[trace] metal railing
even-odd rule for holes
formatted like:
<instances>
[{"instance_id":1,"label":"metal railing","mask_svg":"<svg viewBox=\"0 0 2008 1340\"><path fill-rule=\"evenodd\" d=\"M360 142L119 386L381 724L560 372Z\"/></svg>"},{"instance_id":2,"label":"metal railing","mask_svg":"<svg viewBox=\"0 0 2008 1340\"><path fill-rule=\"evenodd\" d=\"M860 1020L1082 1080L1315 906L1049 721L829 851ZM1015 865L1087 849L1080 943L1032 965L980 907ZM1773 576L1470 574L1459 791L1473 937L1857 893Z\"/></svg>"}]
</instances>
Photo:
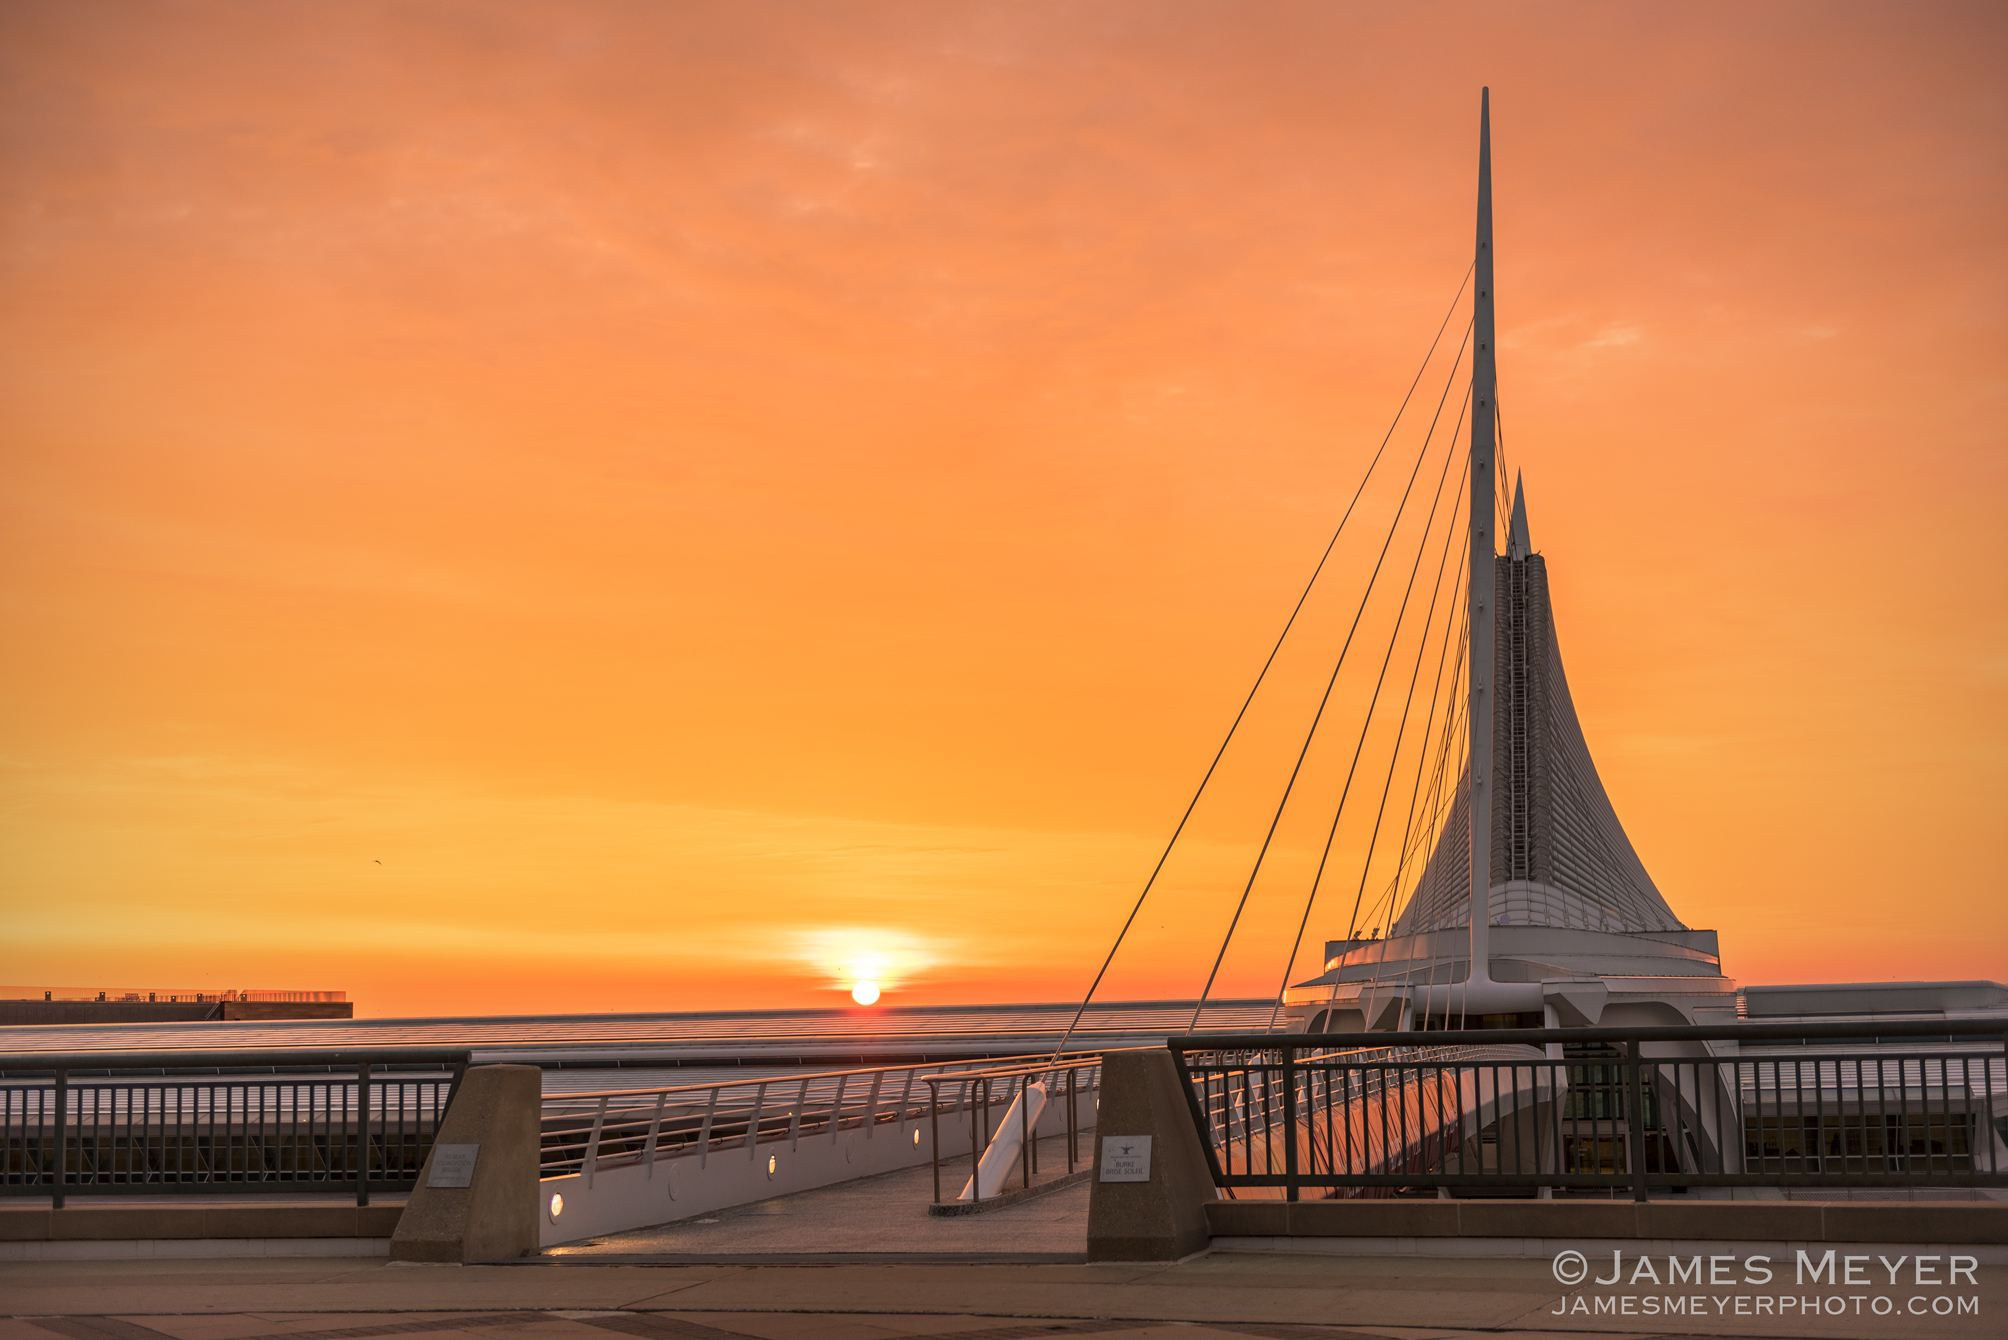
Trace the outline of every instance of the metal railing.
<instances>
[{"instance_id":1,"label":"metal railing","mask_svg":"<svg viewBox=\"0 0 2008 1340\"><path fill-rule=\"evenodd\" d=\"M357 1205L367 1205L371 1193L411 1190L467 1064L466 1050L373 1049L369 1050L0 1054L0 1196L50 1196L58 1209L75 1194L267 1193L353 1191Z\"/></svg>"},{"instance_id":2,"label":"metal railing","mask_svg":"<svg viewBox=\"0 0 2008 1340\"><path fill-rule=\"evenodd\" d=\"M598 1171L628 1164L650 1164L660 1159L694 1157L701 1168L713 1157L743 1150L745 1158L757 1159L761 1146L787 1140L791 1149L810 1139L838 1140L845 1130L890 1131L895 1138L919 1140L919 1123L945 1108L936 1088L923 1082L922 1071L944 1080L996 1066L992 1060L948 1064L930 1063L720 1082L715 1084L551 1095L542 1100L541 1177L583 1176L589 1188Z\"/></svg>"},{"instance_id":3,"label":"metal railing","mask_svg":"<svg viewBox=\"0 0 2008 1340\"><path fill-rule=\"evenodd\" d=\"M944 1109L939 1090L943 1084L957 1085L956 1111L967 1101L971 1111L971 1200L982 1201L981 1159L995 1135L987 1119L997 1100L993 1096L993 1082L1004 1082L1004 1103L1015 1103L1020 1125L1019 1141L1022 1188L1030 1189L1032 1176L1038 1172L1038 1152L1027 1094L1033 1084L1044 1083L1048 1105L1057 1100L1065 1104L1067 1174L1073 1174L1079 1161L1077 1095L1099 1089L1101 1070L1099 1053L1067 1054L1029 1064L922 1077L931 1092L933 1199L938 1205L942 1201L939 1115ZM1012 1095L1013 1080L1018 1093Z\"/></svg>"},{"instance_id":4,"label":"metal railing","mask_svg":"<svg viewBox=\"0 0 2008 1340\"><path fill-rule=\"evenodd\" d=\"M1999 1022L1937 1022L1700 1027L1478 1030L1400 1034L1189 1036L1169 1040L1218 1186L1233 1195L1381 1196L1446 1188L1470 1192L1548 1189L1627 1191L1641 1201L1655 1191L1717 1186L1828 1187L2008 1187L2008 1042Z\"/></svg>"}]
</instances>

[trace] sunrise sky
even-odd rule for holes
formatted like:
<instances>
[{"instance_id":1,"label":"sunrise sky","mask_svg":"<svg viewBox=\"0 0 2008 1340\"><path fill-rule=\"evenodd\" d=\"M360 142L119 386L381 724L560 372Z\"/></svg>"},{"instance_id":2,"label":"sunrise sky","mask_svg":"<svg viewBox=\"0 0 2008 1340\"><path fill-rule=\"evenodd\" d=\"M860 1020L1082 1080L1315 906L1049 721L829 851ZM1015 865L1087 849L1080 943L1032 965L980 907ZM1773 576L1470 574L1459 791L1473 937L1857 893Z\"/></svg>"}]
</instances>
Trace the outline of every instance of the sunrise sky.
<instances>
[{"instance_id":1,"label":"sunrise sky","mask_svg":"<svg viewBox=\"0 0 2008 1340\"><path fill-rule=\"evenodd\" d=\"M1493 92L1502 402L1589 747L1646 867L1686 923L1721 931L1725 971L1744 982L2008 976L2000 850L2008 721L2008 586L1998 558L2008 495L2008 11L1997 4L565 3L134 4L17 0L0 9L0 903L0 982L346 989L364 1015L837 1005L868 963L892 1004L1077 998L1163 844L1382 433L1470 260L1479 87ZM1284 772L1286 730L1258 726L1103 992L1132 998L1196 993ZM1258 889L1220 990L1272 992L1302 898L1308 822ZM1280 681L1276 723L1307 715L1329 621ZM1371 557L1343 548L1330 614ZM1313 940L1345 931L1342 906L1313 919Z\"/></svg>"}]
</instances>

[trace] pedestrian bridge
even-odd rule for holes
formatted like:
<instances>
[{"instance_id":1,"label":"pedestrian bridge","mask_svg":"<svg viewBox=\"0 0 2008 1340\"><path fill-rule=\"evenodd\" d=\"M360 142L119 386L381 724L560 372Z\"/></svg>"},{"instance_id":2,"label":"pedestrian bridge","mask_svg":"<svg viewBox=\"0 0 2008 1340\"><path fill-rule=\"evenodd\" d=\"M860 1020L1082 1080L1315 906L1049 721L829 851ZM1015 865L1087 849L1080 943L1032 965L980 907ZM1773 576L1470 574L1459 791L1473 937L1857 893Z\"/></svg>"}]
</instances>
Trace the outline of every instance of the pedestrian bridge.
<instances>
[{"instance_id":1,"label":"pedestrian bridge","mask_svg":"<svg viewBox=\"0 0 2008 1340\"><path fill-rule=\"evenodd\" d=\"M1988 1200L2008 1194L2008 1056L1987 1023L1882 1024L1885 1038L1843 1038L1856 1024L1631 1029L1501 1030L1381 1036L1185 1035L1160 1048L1019 1060L905 1064L579 1092L546 1092L534 1067L472 1064L468 1050L384 1049L362 1052L47 1054L0 1057L0 1184L15 1242L58 1240L59 1228L122 1206L126 1225L152 1224L147 1240L252 1236L223 1225L265 1224L264 1235L394 1251L397 1237L467 1260L472 1222L499 1214L510 1223L494 1249L512 1256L903 1169L934 1167L932 1199L945 1205L998 1199L1094 1168L1099 1134L1148 1135L1195 1151L1194 1202L1625 1197L1631 1200L1887 1195ZM1107 1126L1105 1056L1152 1057L1173 1069L1178 1101L1146 1131ZM445 1204L460 1207L431 1239L417 1225ZM175 1213L174 1197L200 1198L201 1213ZM41 1235L16 1210L40 1212Z\"/></svg>"}]
</instances>

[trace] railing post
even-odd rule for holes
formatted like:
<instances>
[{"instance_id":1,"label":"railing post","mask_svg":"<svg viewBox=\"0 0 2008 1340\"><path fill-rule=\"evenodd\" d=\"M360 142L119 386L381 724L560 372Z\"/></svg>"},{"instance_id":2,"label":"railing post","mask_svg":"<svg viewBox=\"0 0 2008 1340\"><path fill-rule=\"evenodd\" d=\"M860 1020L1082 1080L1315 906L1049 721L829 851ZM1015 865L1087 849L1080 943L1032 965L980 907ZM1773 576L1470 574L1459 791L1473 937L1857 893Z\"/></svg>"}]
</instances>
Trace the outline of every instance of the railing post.
<instances>
[{"instance_id":1,"label":"railing post","mask_svg":"<svg viewBox=\"0 0 2008 1340\"><path fill-rule=\"evenodd\" d=\"M930 1146L933 1171L934 1201L940 1204L941 1196L940 1171L940 1153L938 1119L939 1111L939 1081L930 1077L926 1081L929 1092L929 1111L931 1142ZM909 1087L913 1078L909 1075ZM902 1133L904 1123L902 1117Z\"/></svg>"},{"instance_id":2,"label":"railing post","mask_svg":"<svg viewBox=\"0 0 2008 1340\"><path fill-rule=\"evenodd\" d=\"M1066 1094L1067 1114L1068 1170L1070 1175L1075 1171L1077 1138L1077 1096L1076 1092L1078 1068L1070 1068L1067 1074Z\"/></svg>"},{"instance_id":3,"label":"railing post","mask_svg":"<svg viewBox=\"0 0 2008 1340\"><path fill-rule=\"evenodd\" d=\"M912 1087L916 1080L918 1070L908 1069L906 1075L906 1081L902 1088L897 1115L898 1137L903 1145L906 1135L905 1126L910 1105ZM930 1104L938 1096L930 1085Z\"/></svg>"},{"instance_id":4,"label":"railing post","mask_svg":"<svg viewBox=\"0 0 2008 1340\"><path fill-rule=\"evenodd\" d=\"M875 1136L876 1120L878 1112L878 1101L885 1070L882 1069L874 1073L873 1079L867 1101L867 1110L864 1120L866 1140L872 1140Z\"/></svg>"},{"instance_id":5,"label":"railing post","mask_svg":"<svg viewBox=\"0 0 2008 1340\"><path fill-rule=\"evenodd\" d=\"M1983 1133L1987 1136L1986 1142L1990 1159L1990 1173L1999 1174L2001 1170L1994 1148L1992 1136L1994 1120L1994 1106L1993 1089L1990 1064L1987 1078L1985 1107L1987 1131ZM2004 1075L2008 1075L2008 1032L2004 1032L2002 1039L2002 1055ZM2008 1140L2008 1132L2003 1132L2004 1140Z\"/></svg>"},{"instance_id":6,"label":"railing post","mask_svg":"<svg viewBox=\"0 0 2008 1340\"><path fill-rule=\"evenodd\" d=\"M1640 1041L1635 1037L1628 1040L1627 1051L1629 1095L1628 1101L1627 1148L1635 1202L1649 1201L1645 1167L1644 1125L1645 1121Z\"/></svg>"},{"instance_id":7,"label":"railing post","mask_svg":"<svg viewBox=\"0 0 2008 1340\"><path fill-rule=\"evenodd\" d=\"M1285 1044L1283 1048L1283 1126L1285 1145L1286 1200L1293 1201L1299 1200L1298 1169L1297 1112L1295 1045Z\"/></svg>"},{"instance_id":8,"label":"railing post","mask_svg":"<svg viewBox=\"0 0 2008 1340\"><path fill-rule=\"evenodd\" d=\"M748 1151L749 1162L757 1158L757 1140L759 1124L764 1107L764 1091L767 1086L766 1082L761 1082L756 1089L756 1099L745 1137L745 1145Z\"/></svg>"},{"instance_id":9,"label":"railing post","mask_svg":"<svg viewBox=\"0 0 2008 1340\"><path fill-rule=\"evenodd\" d=\"M54 1098L54 1150L55 1166L52 1196L53 1208L64 1208L67 1177L67 1143L68 1073L66 1068L57 1068L55 1077Z\"/></svg>"},{"instance_id":10,"label":"railing post","mask_svg":"<svg viewBox=\"0 0 2008 1340\"><path fill-rule=\"evenodd\" d=\"M1029 1190L1034 1151L1029 1120L1029 1090L1032 1077L1028 1074L1021 1077L1021 1090L1019 1102L1021 1121L1021 1155L1022 1185Z\"/></svg>"},{"instance_id":11,"label":"railing post","mask_svg":"<svg viewBox=\"0 0 2008 1340\"><path fill-rule=\"evenodd\" d=\"M699 1138L700 1170L708 1165L708 1154L719 1095L719 1086L712 1086Z\"/></svg>"},{"instance_id":12,"label":"railing post","mask_svg":"<svg viewBox=\"0 0 2008 1340\"><path fill-rule=\"evenodd\" d=\"M646 1167L648 1180L652 1180L654 1164L662 1117L666 1101L666 1093L659 1093L656 1106L643 1152L643 1161Z\"/></svg>"},{"instance_id":13,"label":"railing post","mask_svg":"<svg viewBox=\"0 0 2008 1340\"><path fill-rule=\"evenodd\" d=\"M372 1066L366 1061L358 1064L356 1143L357 1156L356 1189L356 1202L358 1206L367 1206L369 1202L368 1176L369 1172L370 1079Z\"/></svg>"},{"instance_id":14,"label":"railing post","mask_svg":"<svg viewBox=\"0 0 2008 1340\"><path fill-rule=\"evenodd\" d=\"M971 1106L970 1120L972 1159L971 1185L972 1203L979 1203L982 1198L980 1175L980 1161L982 1149L982 1132L987 1129L987 1119L990 1096L990 1087L988 1077L971 1080L970 1088ZM982 1088L982 1102L980 1107L976 1100L976 1091L979 1084Z\"/></svg>"},{"instance_id":15,"label":"railing post","mask_svg":"<svg viewBox=\"0 0 2008 1340\"><path fill-rule=\"evenodd\" d=\"M581 1169L588 1190L592 1187L595 1179L598 1151L601 1140L609 1098L602 1095L599 1101L594 1123L590 1134Z\"/></svg>"},{"instance_id":16,"label":"railing post","mask_svg":"<svg viewBox=\"0 0 2008 1340\"><path fill-rule=\"evenodd\" d=\"M839 1076L839 1082L831 1108L831 1145L838 1145L841 1129L843 1096L848 1082L848 1074Z\"/></svg>"}]
</instances>

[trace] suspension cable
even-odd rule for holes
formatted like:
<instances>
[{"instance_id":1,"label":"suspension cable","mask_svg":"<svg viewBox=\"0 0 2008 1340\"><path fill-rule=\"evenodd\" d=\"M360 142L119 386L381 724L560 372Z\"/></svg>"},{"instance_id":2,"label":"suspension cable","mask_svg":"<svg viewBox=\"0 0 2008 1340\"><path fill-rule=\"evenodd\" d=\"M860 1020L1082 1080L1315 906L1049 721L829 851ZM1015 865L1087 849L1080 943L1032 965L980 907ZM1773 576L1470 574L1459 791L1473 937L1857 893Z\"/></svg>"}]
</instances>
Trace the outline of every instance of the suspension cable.
<instances>
[{"instance_id":1,"label":"suspension cable","mask_svg":"<svg viewBox=\"0 0 2008 1340\"><path fill-rule=\"evenodd\" d=\"M1464 653L1469 633L1468 618L1459 625L1458 655L1455 659L1444 728L1430 791L1433 802L1440 794L1440 786L1451 742L1455 739L1458 723L1463 719L1463 703L1457 691L1462 681ZM1379 938L1377 968L1385 966L1387 947L1395 935L1395 915L1402 877L1415 852L1422 850L1420 841L1406 856L1384 896L1387 914L1386 935ZM1365 998L1371 1003L1377 996L1379 977L1375 975L1373 988ZM1363 1008L1363 1020L1371 1020L1371 1012ZM1355 926L1348 929L1348 939L1353 937ZM1433 827L1440 805L1430 821ZM1375 908L1381 907L1382 899L1377 898ZM1332 995L1335 1001L1337 987L1335 982ZM1428 869L1425 861L1423 873Z\"/></svg>"},{"instance_id":2,"label":"suspension cable","mask_svg":"<svg viewBox=\"0 0 2008 1340\"><path fill-rule=\"evenodd\" d=\"M1362 867L1353 910L1349 919L1349 925L1356 924L1361 903L1377 845L1377 841L1399 761L1399 745L1402 734L1398 734L1395 756L1391 757L1382 795ZM1426 650L1426 642L1418 648L1417 662L1412 672L1410 691L1411 697L1419 678L1419 672ZM1439 593L1443 564L1447 557L1449 545L1455 534L1454 530L1446 539L1445 554L1440 560L1438 579ZM1418 765L1418 773L1427 756L1426 751L1428 736L1426 731L1423 749ZM1453 585L1453 594L1462 588L1462 563L1460 563L1459 578ZM1446 648L1449 640L1449 622L1447 619L1444 640ZM1433 719L1435 705L1435 695L1433 691L1430 713ZM1404 849L1408 838L1406 822L1404 828ZM1403 724L1404 732L1408 708L1405 704ZM1441 676L1441 659L1438 668L1438 681ZM1462 480L1458 496L1462 497ZM1432 617L1435 602L1432 598Z\"/></svg>"},{"instance_id":3,"label":"suspension cable","mask_svg":"<svg viewBox=\"0 0 2008 1340\"><path fill-rule=\"evenodd\" d=\"M1430 811L1419 827L1415 823L1416 802L1428 750L1419 761L1416 787L1412 792L1409 817L1405 824L1402 858L1385 892L1378 896L1368 915L1377 917L1384 904L1390 936L1401 904L1401 888L1411 864L1431 845L1442 814L1443 780L1448 774L1449 753L1464 715L1464 703L1458 692L1463 681L1465 648L1468 642L1468 619L1459 620L1456 658L1448 658L1448 628L1438 670L1439 685L1445 659L1450 659L1452 667L1449 696L1428 789L1421 793L1422 803ZM1428 862L1426 858L1417 874L1418 883L1427 870ZM1357 916L1347 931L1349 939L1356 931Z\"/></svg>"},{"instance_id":4,"label":"suspension cable","mask_svg":"<svg viewBox=\"0 0 2008 1340\"><path fill-rule=\"evenodd\" d=\"M1425 557L1436 514L1440 508L1442 490L1451 464L1457 459L1455 444L1465 411L1461 409L1449 438L1450 444L1425 526L1418 540L1418 548L1381 667L1334 816L1283 973L1267 1030L1272 1030L1307 926L1340 822L1371 727L1384 680L1399 639L1420 566ZM1455 518L1464 495L1465 481L1461 475L1433 584L1431 598L1419 638L1416 661L1390 758L1388 782L1391 786L1428 641L1441 591L1441 582L1452 542L1456 537ZM1389 790L1384 788L1360 881L1360 895L1364 889ZM1356 894L1355 915L1360 897Z\"/></svg>"},{"instance_id":5,"label":"suspension cable","mask_svg":"<svg viewBox=\"0 0 2008 1340\"><path fill-rule=\"evenodd\" d=\"M1406 855L1384 895L1376 899L1375 908L1385 907L1387 920L1386 934L1381 940L1377 967L1385 965L1387 946L1396 934L1397 912L1401 903L1401 886L1409 865L1431 842L1428 834L1439 833L1443 802L1443 786L1452 745L1460 739L1459 727L1465 718L1464 703L1458 691L1463 681L1464 655L1468 642L1469 627L1468 618L1461 623L1442 735L1428 794L1431 813L1425 825L1416 832L1417 841ZM1417 873L1418 886L1430 867L1426 858ZM1368 993L1370 1001L1378 991Z\"/></svg>"},{"instance_id":6,"label":"suspension cable","mask_svg":"<svg viewBox=\"0 0 2008 1340\"><path fill-rule=\"evenodd\" d=\"M1133 906L1053 1053L1056 1060L1079 1024L1187 824L1312 591L1378 465L1440 343L1442 337L1475 270L1475 259L1462 281L1432 342L1347 508L1241 706Z\"/></svg>"},{"instance_id":7,"label":"suspension cable","mask_svg":"<svg viewBox=\"0 0 2008 1340\"><path fill-rule=\"evenodd\" d=\"M1415 828L1416 812L1424 773L1428 766L1428 744L1433 729L1445 663L1449 659L1450 626L1447 621L1428 717L1431 727L1425 734L1423 751L1417 762L1417 771L1404 824L1401 857L1388 891L1390 917L1395 913L1400 885L1410 864L1427 843L1430 827ZM1433 805L1444 767L1452 732L1461 716L1461 703L1453 701L1447 705L1442 734L1438 739L1438 759L1427 800ZM1454 696L1463 679L1462 655L1468 633L1468 620L1460 619L1457 624L1457 643L1460 659L1452 675L1451 692ZM1461 559L1457 582L1453 589L1453 598L1464 589L1464 578L1467 562Z\"/></svg>"},{"instance_id":8,"label":"suspension cable","mask_svg":"<svg viewBox=\"0 0 2008 1340\"><path fill-rule=\"evenodd\" d=\"M1346 638L1297 757L1226 932L1221 947L1196 1004L1193 1023L1194 1032L1211 989L1293 791L1377 581L1426 457L1441 410L1475 325L1475 318L1461 343L1428 435L1424 440Z\"/></svg>"},{"instance_id":9,"label":"suspension cable","mask_svg":"<svg viewBox=\"0 0 2008 1340\"><path fill-rule=\"evenodd\" d=\"M1429 816L1415 829L1413 846L1405 859L1400 875L1428 848L1431 852L1417 872L1417 885L1409 890L1412 898L1434 855L1433 844L1440 841L1445 805L1454 806L1459 782L1452 780L1446 791L1445 782L1453 777L1450 762L1453 746L1462 744L1461 728L1466 722L1465 704L1458 692L1463 683L1464 657L1469 642L1467 621L1458 639L1458 659L1454 665L1450 688L1451 698L1436 763L1425 798ZM1402 912L1398 880L1390 889L1389 916L1393 917ZM1461 776L1465 765L1461 748L1456 775Z\"/></svg>"}]
</instances>

